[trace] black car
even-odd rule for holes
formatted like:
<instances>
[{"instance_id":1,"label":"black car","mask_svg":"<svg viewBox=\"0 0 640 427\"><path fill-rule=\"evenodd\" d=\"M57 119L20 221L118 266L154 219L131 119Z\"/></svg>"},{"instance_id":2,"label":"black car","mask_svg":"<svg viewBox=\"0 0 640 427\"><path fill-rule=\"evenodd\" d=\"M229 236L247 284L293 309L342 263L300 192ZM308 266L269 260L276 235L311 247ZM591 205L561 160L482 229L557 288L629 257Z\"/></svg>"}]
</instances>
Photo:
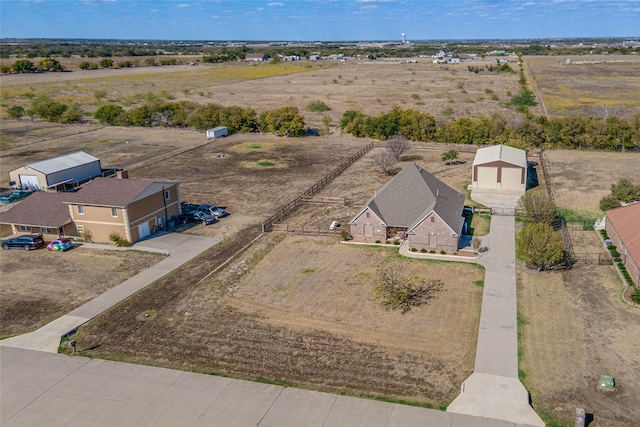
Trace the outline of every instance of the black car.
<instances>
[{"instance_id":1,"label":"black car","mask_svg":"<svg viewBox=\"0 0 640 427\"><path fill-rule=\"evenodd\" d=\"M10 239L2 241L2 250L15 249L23 249L28 251L33 249L37 249L46 245L42 235L32 234L34 235L23 235Z\"/></svg>"}]
</instances>

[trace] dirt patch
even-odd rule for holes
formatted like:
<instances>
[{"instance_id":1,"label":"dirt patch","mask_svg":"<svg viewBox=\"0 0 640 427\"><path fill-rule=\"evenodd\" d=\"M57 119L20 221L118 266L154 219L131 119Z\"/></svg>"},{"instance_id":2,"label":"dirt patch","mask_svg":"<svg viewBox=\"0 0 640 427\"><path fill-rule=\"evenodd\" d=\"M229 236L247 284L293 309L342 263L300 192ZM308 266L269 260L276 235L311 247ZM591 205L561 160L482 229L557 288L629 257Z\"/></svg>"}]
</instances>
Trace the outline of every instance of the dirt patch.
<instances>
[{"instance_id":1,"label":"dirt patch","mask_svg":"<svg viewBox=\"0 0 640 427\"><path fill-rule=\"evenodd\" d=\"M0 271L2 279L0 290L0 299L2 303L0 309L0 336L5 337L31 331L79 306L163 259L162 255L134 251L122 252L80 248L78 247L63 253L41 250L25 252L16 250L0 252Z\"/></svg>"},{"instance_id":2,"label":"dirt patch","mask_svg":"<svg viewBox=\"0 0 640 427\"><path fill-rule=\"evenodd\" d=\"M638 395L640 396L640 367L635 348L640 339L640 311L621 302L620 295L624 287L613 266L582 262L566 273L538 273L519 266L519 307L526 324L521 325L523 336L521 343L522 359L520 367L527 374L525 384L531 393L534 407L548 416L562 421L568 425L572 422L576 406L594 415L593 426L635 426L640 416ZM572 241L583 250L597 252L603 250L596 231L572 231ZM600 374L613 375L616 380L616 391L604 392L597 387Z\"/></svg>"}]
</instances>

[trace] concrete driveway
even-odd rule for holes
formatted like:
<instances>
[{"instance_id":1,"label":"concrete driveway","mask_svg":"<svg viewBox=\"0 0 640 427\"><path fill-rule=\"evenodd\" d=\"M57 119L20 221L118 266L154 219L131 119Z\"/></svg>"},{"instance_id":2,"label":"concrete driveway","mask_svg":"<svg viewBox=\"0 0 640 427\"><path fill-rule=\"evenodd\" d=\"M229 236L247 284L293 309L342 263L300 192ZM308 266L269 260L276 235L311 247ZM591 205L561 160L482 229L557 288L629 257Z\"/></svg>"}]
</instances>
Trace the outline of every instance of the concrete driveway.
<instances>
[{"instance_id":1,"label":"concrete driveway","mask_svg":"<svg viewBox=\"0 0 640 427\"><path fill-rule=\"evenodd\" d=\"M33 332L0 341L0 346L6 346L57 353L61 336L66 334L123 300L136 293L190 260L219 242L220 239L174 233L166 233L137 243L130 248L117 248L107 245L84 244L77 249L82 251L82 247L102 248L106 250L144 250L168 254L167 258L152 266L90 301Z\"/></svg>"}]
</instances>

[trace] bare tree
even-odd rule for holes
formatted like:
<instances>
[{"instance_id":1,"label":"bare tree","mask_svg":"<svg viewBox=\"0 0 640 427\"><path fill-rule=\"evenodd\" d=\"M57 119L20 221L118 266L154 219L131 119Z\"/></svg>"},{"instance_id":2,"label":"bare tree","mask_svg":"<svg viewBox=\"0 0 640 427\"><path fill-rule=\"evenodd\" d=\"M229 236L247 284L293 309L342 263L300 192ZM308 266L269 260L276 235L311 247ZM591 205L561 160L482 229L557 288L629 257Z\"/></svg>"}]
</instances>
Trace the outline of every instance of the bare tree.
<instances>
[{"instance_id":1,"label":"bare tree","mask_svg":"<svg viewBox=\"0 0 640 427\"><path fill-rule=\"evenodd\" d=\"M474 237L471 242L472 244L473 249L477 252L481 246L482 242L478 237Z\"/></svg>"},{"instance_id":2,"label":"bare tree","mask_svg":"<svg viewBox=\"0 0 640 427\"><path fill-rule=\"evenodd\" d=\"M624 112L624 107L619 104L610 106L604 105L597 105L593 107L596 116L605 120L612 116L616 116Z\"/></svg>"},{"instance_id":3,"label":"bare tree","mask_svg":"<svg viewBox=\"0 0 640 427\"><path fill-rule=\"evenodd\" d=\"M395 135L387 141L386 146L387 150L394 155L397 160L399 160L402 153L408 149L409 145L407 139L400 135Z\"/></svg>"},{"instance_id":4,"label":"bare tree","mask_svg":"<svg viewBox=\"0 0 640 427\"><path fill-rule=\"evenodd\" d=\"M380 152L373 156L373 160L375 165L379 167L383 172L386 175L391 166L397 163L398 159L394 154L387 150Z\"/></svg>"}]
</instances>

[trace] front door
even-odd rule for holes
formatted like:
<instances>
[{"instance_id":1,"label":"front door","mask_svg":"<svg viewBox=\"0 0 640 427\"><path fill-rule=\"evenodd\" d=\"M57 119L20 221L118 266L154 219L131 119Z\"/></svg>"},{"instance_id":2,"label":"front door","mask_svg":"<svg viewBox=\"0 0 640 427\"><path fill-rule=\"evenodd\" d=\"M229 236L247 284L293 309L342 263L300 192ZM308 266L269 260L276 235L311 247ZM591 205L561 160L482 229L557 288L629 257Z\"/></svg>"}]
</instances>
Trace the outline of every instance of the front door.
<instances>
[{"instance_id":1,"label":"front door","mask_svg":"<svg viewBox=\"0 0 640 427\"><path fill-rule=\"evenodd\" d=\"M429 247L432 248L436 248L437 246L437 241L436 236L435 234L431 234L430 236L429 234Z\"/></svg>"}]
</instances>

